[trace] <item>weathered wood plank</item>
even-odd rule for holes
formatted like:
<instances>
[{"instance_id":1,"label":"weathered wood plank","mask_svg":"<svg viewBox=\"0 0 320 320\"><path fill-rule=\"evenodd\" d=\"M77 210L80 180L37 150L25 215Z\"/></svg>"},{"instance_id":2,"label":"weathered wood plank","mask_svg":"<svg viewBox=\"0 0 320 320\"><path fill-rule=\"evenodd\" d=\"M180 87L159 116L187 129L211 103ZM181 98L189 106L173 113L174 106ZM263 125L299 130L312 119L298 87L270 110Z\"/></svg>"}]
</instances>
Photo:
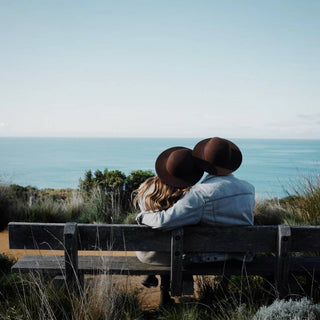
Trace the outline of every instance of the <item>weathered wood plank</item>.
<instances>
[{"instance_id":1,"label":"weathered wood plank","mask_svg":"<svg viewBox=\"0 0 320 320\"><path fill-rule=\"evenodd\" d=\"M184 248L186 253L191 252L260 252L265 251L267 252L276 250L277 226L265 226L243 227L184 227Z\"/></svg>"},{"instance_id":2,"label":"weathered wood plank","mask_svg":"<svg viewBox=\"0 0 320 320\"><path fill-rule=\"evenodd\" d=\"M76 223L69 222L65 224L64 231L64 235L65 255L64 253L65 261L65 271L66 281L70 287L68 288L76 289L80 287L82 288L82 279L81 275L78 270L78 231Z\"/></svg>"},{"instance_id":3,"label":"weathered wood plank","mask_svg":"<svg viewBox=\"0 0 320 320\"><path fill-rule=\"evenodd\" d=\"M277 238L277 226L228 227L214 227L193 226L184 228L184 247L186 252L244 252L249 251L256 252L271 251L276 252ZM121 251L125 250L130 251L153 251L155 247L160 251L170 252L171 233L151 229L145 226L133 225L112 225L78 224L80 244L79 242L79 250L114 250ZM63 250L63 232L64 224L24 223L13 222L9 224L9 241L11 249L50 249ZM292 238L292 252L309 252L316 251L320 252L320 227L314 226L291 226ZM237 242L237 246L233 245Z\"/></svg>"},{"instance_id":4,"label":"weathered wood plank","mask_svg":"<svg viewBox=\"0 0 320 320\"><path fill-rule=\"evenodd\" d=\"M214 252L221 251L228 252L265 251L275 250L276 242L276 226L264 227L201 227L197 226L185 228L185 234L184 247L187 252ZM155 247L158 251L170 252L171 233L154 230L145 226L131 225L110 225L78 224L79 240L79 250L84 250L153 251ZM17 249L23 248L27 249L56 249L63 250L63 232L64 224L22 223L9 223L10 249ZM234 246L234 241L238 243Z\"/></svg>"},{"instance_id":5,"label":"weathered wood plank","mask_svg":"<svg viewBox=\"0 0 320 320\"><path fill-rule=\"evenodd\" d=\"M78 247L79 250L103 250L126 251L151 251L155 248L160 251L170 252L171 232L165 232L157 231L145 226L131 225L112 225L78 224L78 236L79 240ZM63 237L64 224L27 223L10 222L9 227L9 244L11 249L43 249L64 250Z\"/></svg>"},{"instance_id":6,"label":"weathered wood plank","mask_svg":"<svg viewBox=\"0 0 320 320\"><path fill-rule=\"evenodd\" d=\"M120 274L145 275L150 274L169 274L171 268L167 266L157 266L141 263L136 257L132 256L79 256L78 267L80 271L86 274L99 274L103 273ZM21 259L12 267L12 271L24 273L35 271L43 273L60 274L65 274L64 256L42 255L27 255Z\"/></svg>"},{"instance_id":7,"label":"weathered wood plank","mask_svg":"<svg viewBox=\"0 0 320 320\"><path fill-rule=\"evenodd\" d=\"M281 299L287 295L288 291L289 264L291 248L291 230L290 226L284 225L279 225L278 228L277 254L277 259L275 273L275 284L280 297Z\"/></svg>"},{"instance_id":8,"label":"weathered wood plank","mask_svg":"<svg viewBox=\"0 0 320 320\"><path fill-rule=\"evenodd\" d=\"M173 296L177 296L181 295L182 291L182 275L183 249L184 232L183 228L181 228L172 231L171 245L171 276L170 280L171 284L171 295Z\"/></svg>"},{"instance_id":9,"label":"weathered wood plank","mask_svg":"<svg viewBox=\"0 0 320 320\"><path fill-rule=\"evenodd\" d=\"M13 222L8 224L9 236L9 245L10 249L32 249L55 250L64 250L63 239L64 224L53 223L49 224L37 223Z\"/></svg>"},{"instance_id":10,"label":"weathered wood plank","mask_svg":"<svg viewBox=\"0 0 320 320\"><path fill-rule=\"evenodd\" d=\"M80 245L81 250L103 250L126 251L154 251L157 247L156 251L170 252L171 232L163 232L158 230L154 230L146 226L134 225L85 225L79 224L78 227L79 231Z\"/></svg>"},{"instance_id":11,"label":"weathered wood plank","mask_svg":"<svg viewBox=\"0 0 320 320\"><path fill-rule=\"evenodd\" d=\"M320 252L320 226L291 226L291 232L292 236L291 247L292 252Z\"/></svg>"},{"instance_id":12,"label":"weathered wood plank","mask_svg":"<svg viewBox=\"0 0 320 320\"><path fill-rule=\"evenodd\" d=\"M170 274L170 267L162 266L156 266L142 263L136 257L132 256L79 256L78 266L81 271L86 274L98 274L102 273L140 275L153 274ZM274 273L274 268L276 261L276 257L256 257L253 262L244 263L237 261L229 261L203 264L191 265L183 269L184 274L203 275L244 275L242 276L251 275L272 276ZM59 274L64 273L64 256L42 255L26 255L12 267L12 272L19 272L23 273L35 271L54 274ZM289 273L293 273L299 275L310 275L310 277L320 274L319 266L320 264L320 257L291 257Z\"/></svg>"},{"instance_id":13,"label":"weathered wood plank","mask_svg":"<svg viewBox=\"0 0 320 320\"><path fill-rule=\"evenodd\" d=\"M272 276L274 275L274 268L276 264L276 257L270 257L260 256L262 257L257 257L251 262L243 263L239 261L230 260L230 261L210 263L191 265L183 270L184 274L203 275L226 275L224 276L239 275L244 276L249 275ZM311 277L315 275L319 275L320 271L319 267L320 263L320 257L291 257L290 262L289 274L302 275L307 275Z\"/></svg>"}]
</instances>

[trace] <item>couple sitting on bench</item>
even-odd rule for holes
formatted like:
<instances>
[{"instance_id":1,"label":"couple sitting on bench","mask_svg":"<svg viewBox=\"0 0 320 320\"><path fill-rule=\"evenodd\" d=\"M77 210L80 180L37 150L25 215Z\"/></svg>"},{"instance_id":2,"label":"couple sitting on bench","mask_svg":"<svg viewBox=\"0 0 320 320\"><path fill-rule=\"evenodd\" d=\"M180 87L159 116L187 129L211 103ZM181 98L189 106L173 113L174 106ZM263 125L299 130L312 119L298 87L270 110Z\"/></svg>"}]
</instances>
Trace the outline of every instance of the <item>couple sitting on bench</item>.
<instances>
[{"instance_id":1,"label":"couple sitting on bench","mask_svg":"<svg viewBox=\"0 0 320 320\"><path fill-rule=\"evenodd\" d=\"M188 225L202 224L216 226L238 226L253 225L253 215L255 200L255 191L253 186L246 181L240 180L233 176L232 172L238 169L242 161L242 154L238 147L230 141L222 138L215 137L203 140L196 144L193 150L183 147L175 147L165 150L158 156L155 166L157 176L148 179L138 188L134 203L139 205L141 211L136 218L137 222L151 227L155 229L169 230ZM153 252L137 252L138 259L145 263L156 265L170 265L170 254L152 251ZM230 259L247 260L251 258L236 254L212 253L212 261L222 261ZM154 276L149 276L142 282L146 287L157 286L159 280ZM205 172L209 173L201 183L197 184Z\"/></svg>"}]
</instances>

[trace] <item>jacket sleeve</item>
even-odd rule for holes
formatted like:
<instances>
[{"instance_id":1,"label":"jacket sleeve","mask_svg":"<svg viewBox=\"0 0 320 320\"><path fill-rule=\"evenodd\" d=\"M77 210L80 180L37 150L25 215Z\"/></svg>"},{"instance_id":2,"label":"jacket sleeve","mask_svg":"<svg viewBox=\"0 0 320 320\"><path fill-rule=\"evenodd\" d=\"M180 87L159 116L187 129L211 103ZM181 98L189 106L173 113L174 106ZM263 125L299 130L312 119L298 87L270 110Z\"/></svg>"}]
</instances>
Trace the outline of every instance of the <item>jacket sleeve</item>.
<instances>
[{"instance_id":1,"label":"jacket sleeve","mask_svg":"<svg viewBox=\"0 0 320 320\"><path fill-rule=\"evenodd\" d=\"M141 212L137 217L138 223L147 225L155 229L168 230L172 229L186 225L193 225L199 223L201 219L202 215L203 208L204 202L200 194L195 191L192 188L189 192L170 208L166 210L155 212Z\"/></svg>"}]
</instances>

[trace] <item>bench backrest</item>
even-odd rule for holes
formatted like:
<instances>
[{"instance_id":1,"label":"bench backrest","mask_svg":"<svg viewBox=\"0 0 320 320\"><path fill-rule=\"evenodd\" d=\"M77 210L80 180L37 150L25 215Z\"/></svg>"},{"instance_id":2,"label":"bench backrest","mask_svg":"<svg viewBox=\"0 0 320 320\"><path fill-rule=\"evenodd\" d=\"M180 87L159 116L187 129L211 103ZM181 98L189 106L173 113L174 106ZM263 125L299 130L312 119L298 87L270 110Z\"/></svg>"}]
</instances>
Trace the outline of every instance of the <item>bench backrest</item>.
<instances>
[{"instance_id":1,"label":"bench backrest","mask_svg":"<svg viewBox=\"0 0 320 320\"><path fill-rule=\"evenodd\" d=\"M10 222L9 227L9 244L11 249L59 249L65 251L65 267L67 277L72 278L75 274L74 269L78 270L78 250L85 250L143 251L156 251L171 252L171 295L180 295L182 291L183 260L185 254L221 252L249 252L253 253L264 252L274 252L276 256L275 275L276 282L281 289L287 281L289 266L289 258L290 252L305 252L320 251L320 227L312 226L261 226L239 227L213 227L193 226L177 229L170 232L157 231L145 226L133 225L101 225L68 223L64 224L26 223Z\"/></svg>"},{"instance_id":2,"label":"bench backrest","mask_svg":"<svg viewBox=\"0 0 320 320\"><path fill-rule=\"evenodd\" d=\"M170 232L164 232L144 226L132 225L81 224L77 224L78 250L103 250L126 251L159 251L170 252L172 241L183 239L183 252L277 252L279 232L279 226L222 227L191 226L176 230L175 236ZM68 224L58 223L39 223L9 222L9 245L11 249L41 249L64 250L64 237ZM320 251L320 227L314 226L287 226L290 230L291 245L290 252L303 252Z\"/></svg>"}]
</instances>

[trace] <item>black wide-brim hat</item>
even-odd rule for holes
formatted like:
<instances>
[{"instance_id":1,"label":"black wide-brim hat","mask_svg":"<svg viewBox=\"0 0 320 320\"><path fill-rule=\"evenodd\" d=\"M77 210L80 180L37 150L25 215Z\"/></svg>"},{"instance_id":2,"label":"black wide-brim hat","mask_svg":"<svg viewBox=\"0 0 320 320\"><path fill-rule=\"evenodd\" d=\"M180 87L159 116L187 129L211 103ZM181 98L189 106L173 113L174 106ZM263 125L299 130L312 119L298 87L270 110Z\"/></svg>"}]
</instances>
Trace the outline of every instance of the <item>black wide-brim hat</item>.
<instances>
[{"instance_id":1,"label":"black wide-brim hat","mask_svg":"<svg viewBox=\"0 0 320 320\"><path fill-rule=\"evenodd\" d=\"M217 137L213 137L201 141L194 147L192 155L198 160L198 165L205 171L211 174L218 175L225 175L229 174L233 172L239 168L242 162L242 154L239 148L232 142L228 140Z\"/></svg>"},{"instance_id":2,"label":"black wide-brim hat","mask_svg":"<svg viewBox=\"0 0 320 320\"><path fill-rule=\"evenodd\" d=\"M192 155L192 150L188 148L178 146L167 149L160 154L156 160L155 167L157 174L162 182L166 184L174 187L183 188L189 187L197 183L201 178L204 172L204 170L198 167L195 159Z\"/></svg>"}]
</instances>

